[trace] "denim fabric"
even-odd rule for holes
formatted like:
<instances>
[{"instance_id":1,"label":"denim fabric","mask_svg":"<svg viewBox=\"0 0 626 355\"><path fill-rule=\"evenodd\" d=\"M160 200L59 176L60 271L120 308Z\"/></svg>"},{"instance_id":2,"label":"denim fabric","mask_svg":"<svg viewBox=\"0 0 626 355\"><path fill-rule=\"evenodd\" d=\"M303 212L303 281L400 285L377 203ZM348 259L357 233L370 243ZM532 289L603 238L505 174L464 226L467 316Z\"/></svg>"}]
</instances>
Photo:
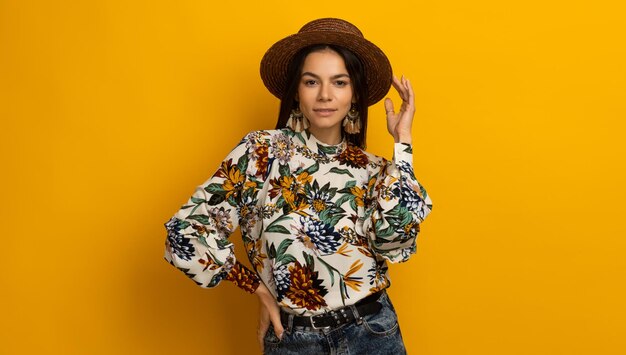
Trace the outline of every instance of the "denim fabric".
<instances>
[{"instance_id":1,"label":"denim fabric","mask_svg":"<svg viewBox=\"0 0 626 355\"><path fill-rule=\"evenodd\" d=\"M291 328L285 323L285 332L282 339L278 339L270 325L264 339L265 354L273 355L294 354L300 355L343 354L406 354L395 310L385 291L378 300L383 306L379 313L365 316L359 321L333 328L314 329L309 327L296 326Z\"/></svg>"}]
</instances>

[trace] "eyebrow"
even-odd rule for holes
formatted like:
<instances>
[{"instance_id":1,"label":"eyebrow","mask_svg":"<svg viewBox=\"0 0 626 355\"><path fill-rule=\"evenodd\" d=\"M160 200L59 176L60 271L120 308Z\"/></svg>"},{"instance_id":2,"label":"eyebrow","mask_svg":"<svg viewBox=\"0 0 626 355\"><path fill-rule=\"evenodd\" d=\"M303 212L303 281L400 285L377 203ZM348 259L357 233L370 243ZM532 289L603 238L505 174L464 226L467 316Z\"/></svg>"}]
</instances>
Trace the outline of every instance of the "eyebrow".
<instances>
[{"instance_id":1,"label":"eyebrow","mask_svg":"<svg viewBox=\"0 0 626 355\"><path fill-rule=\"evenodd\" d=\"M302 73L301 77L303 77L307 75L315 78L320 79L320 76L310 72L305 72L303 73ZM340 74L339 74L332 76L331 75L331 79L335 79L343 77L345 77L349 78L349 75L344 73Z\"/></svg>"}]
</instances>

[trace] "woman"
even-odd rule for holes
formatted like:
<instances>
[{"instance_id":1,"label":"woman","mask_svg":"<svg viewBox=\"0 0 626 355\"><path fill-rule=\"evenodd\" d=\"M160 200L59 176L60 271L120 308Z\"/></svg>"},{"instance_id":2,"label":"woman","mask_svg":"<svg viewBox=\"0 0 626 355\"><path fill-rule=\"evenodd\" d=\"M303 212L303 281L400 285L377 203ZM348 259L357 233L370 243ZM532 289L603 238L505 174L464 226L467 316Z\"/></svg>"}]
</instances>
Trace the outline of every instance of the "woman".
<instances>
[{"instance_id":1,"label":"woman","mask_svg":"<svg viewBox=\"0 0 626 355\"><path fill-rule=\"evenodd\" d=\"M276 43L268 50L261 62L261 77L270 92L282 100L276 130L250 132L227 157L213 176L198 188L191 198L167 223L166 259L203 287L213 287L225 279L258 296L261 307L258 334L261 347L269 354L297 354L354 353L400 354L405 352L395 312L385 291L389 284L386 261L403 262L415 251L419 226L432 208L429 197L413 175L411 129L414 112L413 90L408 79L392 77L389 61L379 48L365 39L355 26L343 20L328 18L308 22L299 32ZM390 161L364 151L367 125L368 107L384 97L392 84L403 100L397 113L390 98L385 101L388 131L395 138L394 159ZM236 260L228 237L239 224L252 271Z\"/></svg>"}]
</instances>

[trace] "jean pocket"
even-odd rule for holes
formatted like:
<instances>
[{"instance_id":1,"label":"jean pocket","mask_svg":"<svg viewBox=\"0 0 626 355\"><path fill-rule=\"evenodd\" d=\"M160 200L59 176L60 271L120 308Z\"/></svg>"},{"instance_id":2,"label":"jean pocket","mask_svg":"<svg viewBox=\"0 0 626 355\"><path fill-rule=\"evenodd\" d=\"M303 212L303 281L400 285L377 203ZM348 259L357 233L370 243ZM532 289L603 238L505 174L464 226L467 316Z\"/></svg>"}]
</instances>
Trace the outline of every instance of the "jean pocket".
<instances>
[{"instance_id":1,"label":"jean pocket","mask_svg":"<svg viewBox=\"0 0 626 355\"><path fill-rule=\"evenodd\" d=\"M363 317L363 324L369 333L378 336L388 336L396 333L399 329L399 325L397 315L384 294L378 301L382 306L381 310L375 314Z\"/></svg>"},{"instance_id":2,"label":"jean pocket","mask_svg":"<svg viewBox=\"0 0 626 355\"><path fill-rule=\"evenodd\" d=\"M271 323L264 337L264 340L265 344L272 345L277 345L281 343L282 339L280 338L276 335L272 324Z\"/></svg>"}]
</instances>

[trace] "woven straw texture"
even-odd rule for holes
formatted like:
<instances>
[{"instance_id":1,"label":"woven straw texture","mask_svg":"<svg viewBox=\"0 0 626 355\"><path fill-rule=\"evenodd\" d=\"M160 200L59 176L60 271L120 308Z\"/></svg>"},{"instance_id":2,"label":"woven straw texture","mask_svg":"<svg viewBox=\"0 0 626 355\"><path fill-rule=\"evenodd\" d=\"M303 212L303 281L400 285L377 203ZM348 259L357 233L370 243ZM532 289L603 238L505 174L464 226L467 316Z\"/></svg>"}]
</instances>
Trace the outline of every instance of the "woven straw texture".
<instances>
[{"instance_id":1,"label":"woven straw texture","mask_svg":"<svg viewBox=\"0 0 626 355\"><path fill-rule=\"evenodd\" d=\"M286 75L288 66L294 55L301 49L308 46L318 44L329 44L341 46L353 52L363 62L366 79L366 84L368 88L368 105L372 105L381 100L389 91L392 80L392 70L388 59L381 49L363 37L362 33L357 27L346 21L334 18L325 18L312 21L303 26L298 33L287 37L275 43L265 54L261 62L261 76L265 85L273 95L281 99L286 88Z\"/></svg>"}]
</instances>

